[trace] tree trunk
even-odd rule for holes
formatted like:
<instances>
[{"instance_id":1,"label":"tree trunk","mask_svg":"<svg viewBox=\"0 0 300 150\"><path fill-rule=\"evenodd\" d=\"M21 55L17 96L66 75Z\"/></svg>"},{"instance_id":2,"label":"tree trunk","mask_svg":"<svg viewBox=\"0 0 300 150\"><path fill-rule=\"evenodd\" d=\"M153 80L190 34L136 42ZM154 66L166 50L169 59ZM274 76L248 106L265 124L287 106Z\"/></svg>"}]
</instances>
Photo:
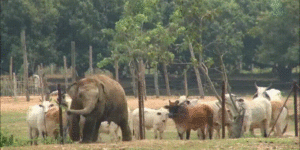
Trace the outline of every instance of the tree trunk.
<instances>
[{"instance_id":1,"label":"tree trunk","mask_svg":"<svg viewBox=\"0 0 300 150\"><path fill-rule=\"evenodd\" d=\"M129 69L130 67L130 69L132 80L132 84L131 82L133 90L133 93L136 99L137 95L137 93L136 80L135 65L132 63L134 63L133 61L130 65Z\"/></svg>"},{"instance_id":2,"label":"tree trunk","mask_svg":"<svg viewBox=\"0 0 300 150\"><path fill-rule=\"evenodd\" d=\"M226 72L225 66L223 62L223 58L222 57L224 56L220 55L219 56L220 66L222 74L223 81L225 82L225 93L228 93L228 89L227 91L228 87L228 80Z\"/></svg>"},{"instance_id":3,"label":"tree trunk","mask_svg":"<svg viewBox=\"0 0 300 150\"><path fill-rule=\"evenodd\" d=\"M283 66L278 66L277 68L276 66L277 73L278 71L279 78L281 82L288 82L292 81L292 67L288 66L287 67Z\"/></svg>"},{"instance_id":4,"label":"tree trunk","mask_svg":"<svg viewBox=\"0 0 300 150\"><path fill-rule=\"evenodd\" d=\"M171 96L170 88L169 83L169 81L167 69L167 65L164 61L163 63L163 67L165 79L166 88L167 92L167 96Z\"/></svg>"},{"instance_id":5,"label":"tree trunk","mask_svg":"<svg viewBox=\"0 0 300 150\"><path fill-rule=\"evenodd\" d=\"M197 80L198 86L200 97L202 100L204 97L204 93L202 83L200 76L199 70L198 69L196 65L194 65L194 68ZM196 59L194 54L192 45L190 42L189 47L189 48L191 55L192 59Z\"/></svg>"},{"instance_id":6,"label":"tree trunk","mask_svg":"<svg viewBox=\"0 0 300 150\"><path fill-rule=\"evenodd\" d=\"M184 69L184 85L185 95L188 96L188 89L187 76L187 69Z\"/></svg>"},{"instance_id":7,"label":"tree trunk","mask_svg":"<svg viewBox=\"0 0 300 150\"><path fill-rule=\"evenodd\" d=\"M156 64L154 70L155 68L154 72L154 82L155 88L156 98L159 98L159 90L158 77L158 72L157 65Z\"/></svg>"},{"instance_id":8,"label":"tree trunk","mask_svg":"<svg viewBox=\"0 0 300 150\"><path fill-rule=\"evenodd\" d=\"M114 60L115 76L115 78L118 83L119 81L119 71L118 60Z\"/></svg>"}]
</instances>

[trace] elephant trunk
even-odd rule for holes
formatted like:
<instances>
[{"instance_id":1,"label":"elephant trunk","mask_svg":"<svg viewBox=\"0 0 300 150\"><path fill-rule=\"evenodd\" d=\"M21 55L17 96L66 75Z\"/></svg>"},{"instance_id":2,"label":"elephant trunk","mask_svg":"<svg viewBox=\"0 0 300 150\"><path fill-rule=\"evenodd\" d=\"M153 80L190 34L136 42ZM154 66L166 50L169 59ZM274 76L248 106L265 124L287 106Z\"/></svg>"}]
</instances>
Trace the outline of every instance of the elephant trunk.
<instances>
[{"instance_id":1,"label":"elephant trunk","mask_svg":"<svg viewBox=\"0 0 300 150\"><path fill-rule=\"evenodd\" d=\"M91 113L94 109L97 101L95 100L93 101L91 101L84 109L78 110L71 109L67 111L68 113L68 114L83 115L87 115Z\"/></svg>"}]
</instances>

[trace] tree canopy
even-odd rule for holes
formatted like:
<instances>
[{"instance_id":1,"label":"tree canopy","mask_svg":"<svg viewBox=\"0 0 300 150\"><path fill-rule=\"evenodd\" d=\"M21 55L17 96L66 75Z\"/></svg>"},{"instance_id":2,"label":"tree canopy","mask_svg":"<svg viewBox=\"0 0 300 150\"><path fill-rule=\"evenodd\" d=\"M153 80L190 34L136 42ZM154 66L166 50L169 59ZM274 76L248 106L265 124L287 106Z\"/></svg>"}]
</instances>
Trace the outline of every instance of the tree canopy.
<instances>
[{"instance_id":1,"label":"tree canopy","mask_svg":"<svg viewBox=\"0 0 300 150\"><path fill-rule=\"evenodd\" d=\"M259 1L243 0L214 0L206 1L192 0L188 1L180 0L143 0L139 1L107 0L13 0L9 1L1 1L1 71L8 71L10 56L14 61L14 72L21 71L23 61L20 38L20 32L25 28L26 36L26 43L28 54L29 70L35 73L38 64L48 65L52 63L63 66L62 55L66 56L70 65L71 40L76 42L76 63L78 72L83 73L88 70L88 53L89 45L93 46L94 67L104 68L112 70L115 59L121 64L121 69L125 69L128 63L137 56L143 58L151 67L159 67L160 63L172 64L174 61L178 62L193 63L203 62L209 67L219 66L220 56L223 57L227 70L235 72L238 65L246 68L252 64L262 67L267 66L275 68L283 81L289 81L291 69L297 66L299 62L299 1L291 0L265 0ZM191 42L197 58L193 61L190 56L188 46ZM169 71L181 71L175 67Z\"/></svg>"}]
</instances>

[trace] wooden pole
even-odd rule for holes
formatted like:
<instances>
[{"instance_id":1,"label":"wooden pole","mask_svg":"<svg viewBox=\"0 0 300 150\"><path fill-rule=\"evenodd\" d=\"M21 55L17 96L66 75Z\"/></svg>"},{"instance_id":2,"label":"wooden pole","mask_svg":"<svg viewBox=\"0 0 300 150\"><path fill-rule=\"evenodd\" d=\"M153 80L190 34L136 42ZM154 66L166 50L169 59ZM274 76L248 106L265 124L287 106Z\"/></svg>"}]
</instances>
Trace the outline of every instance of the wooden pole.
<instances>
[{"instance_id":1,"label":"wooden pole","mask_svg":"<svg viewBox=\"0 0 300 150\"><path fill-rule=\"evenodd\" d=\"M71 43L71 57L72 71L72 82L74 83L76 80L76 70L74 69L76 68L75 64L76 66L75 61L76 57L75 56L75 43L73 40Z\"/></svg>"},{"instance_id":2,"label":"wooden pole","mask_svg":"<svg viewBox=\"0 0 300 150\"><path fill-rule=\"evenodd\" d=\"M142 65L139 61L138 82L138 91L139 107L139 128L140 140L145 139L145 135L144 118L144 98L143 94L144 94L143 90L143 86L142 73L141 74L142 69Z\"/></svg>"},{"instance_id":3,"label":"wooden pole","mask_svg":"<svg viewBox=\"0 0 300 150\"><path fill-rule=\"evenodd\" d=\"M17 96L17 82L15 73L13 73L13 89L14 89L13 91L14 95L15 100Z\"/></svg>"},{"instance_id":4,"label":"wooden pole","mask_svg":"<svg viewBox=\"0 0 300 150\"><path fill-rule=\"evenodd\" d=\"M12 92L14 89L13 75L12 71L13 69L13 59L14 58L10 57L10 61L9 72L9 82L10 86L9 86L11 89Z\"/></svg>"},{"instance_id":5,"label":"wooden pole","mask_svg":"<svg viewBox=\"0 0 300 150\"><path fill-rule=\"evenodd\" d=\"M65 85L65 90L67 90L68 86L68 82L67 69L67 65L66 56L63 56L64 64L64 71Z\"/></svg>"},{"instance_id":6,"label":"wooden pole","mask_svg":"<svg viewBox=\"0 0 300 150\"><path fill-rule=\"evenodd\" d=\"M184 69L184 85L185 95L188 96L188 89L187 76L187 69Z\"/></svg>"},{"instance_id":7,"label":"wooden pole","mask_svg":"<svg viewBox=\"0 0 300 150\"><path fill-rule=\"evenodd\" d=\"M225 136L225 99L226 85L225 81L223 81L222 86L222 137L224 140Z\"/></svg>"},{"instance_id":8,"label":"wooden pole","mask_svg":"<svg viewBox=\"0 0 300 150\"><path fill-rule=\"evenodd\" d=\"M60 132L61 140L61 144L64 144L64 140L63 129L62 112L61 103L62 105L62 98L61 87L59 83L57 86L58 93L58 97L57 100L59 104L59 122Z\"/></svg>"},{"instance_id":9,"label":"wooden pole","mask_svg":"<svg viewBox=\"0 0 300 150\"><path fill-rule=\"evenodd\" d=\"M30 99L28 87L28 63L27 58L26 43L25 35L25 31L24 28L21 32L21 41L23 52L23 66L24 72L23 77L25 86L23 87L25 87L24 90L26 94L26 100L29 101L30 101Z\"/></svg>"},{"instance_id":10,"label":"wooden pole","mask_svg":"<svg viewBox=\"0 0 300 150\"><path fill-rule=\"evenodd\" d=\"M13 59L14 58L10 57L10 65L9 70L10 80L14 79L13 78L13 72L12 74L13 67Z\"/></svg>"},{"instance_id":11,"label":"wooden pole","mask_svg":"<svg viewBox=\"0 0 300 150\"><path fill-rule=\"evenodd\" d=\"M295 125L295 136L298 137L298 115L297 108L298 104L297 103L297 99L298 89L297 82L294 82L293 88L294 92L294 111Z\"/></svg>"},{"instance_id":12,"label":"wooden pole","mask_svg":"<svg viewBox=\"0 0 300 150\"><path fill-rule=\"evenodd\" d=\"M154 81L156 96L156 98L159 98L159 89L158 78L158 74L157 63L155 66L154 77Z\"/></svg>"},{"instance_id":13,"label":"wooden pole","mask_svg":"<svg viewBox=\"0 0 300 150\"><path fill-rule=\"evenodd\" d=\"M54 73L54 68L53 64L50 64L50 74L53 75Z\"/></svg>"},{"instance_id":14,"label":"wooden pole","mask_svg":"<svg viewBox=\"0 0 300 150\"><path fill-rule=\"evenodd\" d=\"M42 62L38 68L39 68L38 71L39 69L39 74L40 82L39 80L41 87L41 93L42 101L46 100L45 99L44 92L44 84L43 80L44 82L43 69L43 65Z\"/></svg>"},{"instance_id":15,"label":"wooden pole","mask_svg":"<svg viewBox=\"0 0 300 150\"><path fill-rule=\"evenodd\" d=\"M92 54L92 46L89 46L89 66L90 74L93 74L93 68L92 64L93 62L92 57L93 59Z\"/></svg>"}]
</instances>

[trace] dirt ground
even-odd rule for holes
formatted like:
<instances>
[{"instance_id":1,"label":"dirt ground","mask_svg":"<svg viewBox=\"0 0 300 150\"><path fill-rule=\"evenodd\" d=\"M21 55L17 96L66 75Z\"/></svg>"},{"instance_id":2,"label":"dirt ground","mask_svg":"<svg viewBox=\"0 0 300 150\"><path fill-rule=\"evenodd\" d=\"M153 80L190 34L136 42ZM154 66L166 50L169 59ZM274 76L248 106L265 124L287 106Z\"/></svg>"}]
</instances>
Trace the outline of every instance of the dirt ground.
<instances>
[{"instance_id":1,"label":"dirt ground","mask_svg":"<svg viewBox=\"0 0 300 150\"><path fill-rule=\"evenodd\" d=\"M1 112L8 111L17 111L21 112L26 111L28 110L29 106L32 106L36 104L40 104L40 101L41 97L39 96L30 96L30 101L28 102L26 101L26 97L24 96L18 96L16 99L12 97L8 96L3 96L5 97L1 97ZM144 104L146 108L152 108L156 109L164 106L167 105L169 100L174 101L179 97L177 96L173 96L169 97L165 96L161 96L160 98L155 98L155 96L148 96L147 99ZM138 108L138 99L133 97L134 96L127 96L128 105L131 110ZM208 97L205 97L204 101L208 101L215 100L215 98L211 96L206 96ZM53 96L55 97L50 97L54 100L56 100L57 97Z\"/></svg>"}]
</instances>

